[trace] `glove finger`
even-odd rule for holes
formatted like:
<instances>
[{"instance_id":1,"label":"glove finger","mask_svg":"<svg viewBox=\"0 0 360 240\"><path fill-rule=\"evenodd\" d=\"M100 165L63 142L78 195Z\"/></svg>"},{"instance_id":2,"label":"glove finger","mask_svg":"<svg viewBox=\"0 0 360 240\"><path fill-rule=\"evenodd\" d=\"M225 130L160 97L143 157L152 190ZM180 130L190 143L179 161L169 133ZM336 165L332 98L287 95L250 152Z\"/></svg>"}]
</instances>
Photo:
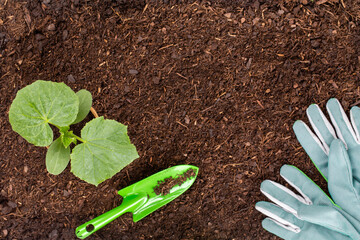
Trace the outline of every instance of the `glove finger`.
<instances>
[{"instance_id":1,"label":"glove finger","mask_svg":"<svg viewBox=\"0 0 360 240\"><path fill-rule=\"evenodd\" d=\"M349 150L347 150L347 152L349 157L352 170L354 188L359 190L360 192L360 146Z\"/></svg>"},{"instance_id":2,"label":"glove finger","mask_svg":"<svg viewBox=\"0 0 360 240\"><path fill-rule=\"evenodd\" d=\"M255 208L266 216L270 218L275 221L283 227L283 228L296 233L300 232L300 228L303 224L303 222L297 218L292 214L286 211L280 207L272 203L263 201L261 202L256 203Z\"/></svg>"},{"instance_id":3,"label":"glove finger","mask_svg":"<svg viewBox=\"0 0 360 240\"><path fill-rule=\"evenodd\" d=\"M265 218L262 222L261 224L263 228L267 231L272 233L281 238L286 240L295 239L296 234L298 234L298 233L288 230L280 223L270 218Z\"/></svg>"},{"instance_id":4,"label":"glove finger","mask_svg":"<svg viewBox=\"0 0 360 240\"><path fill-rule=\"evenodd\" d=\"M355 189L360 189L360 145L358 145L358 147L349 150L348 153L351 161L352 167L353 176L356 181L354 181L354 185ZM355 106L351 108L350 115L351 120L353 128L354 129L357 136L357 139L360 140L360 108L356 106Z\"/></svg>"},{"instance_id":5,"label":"glove finger","mask_svg":"<svg viewBox=\"0 0 360 240\"><path fill-rule=\"evenodd\" d=\"M328 153L331 142L336 138L336 134L334 129L331 124L325 116L318 105L314 104L313 104L308 107L307 111L307 115L310 123L316 134L320 140L322 142Z\"/></svg>"},{"instance_id":6,"label":"glove finger","mask_svg":"<svg viewBox=\"0 0 360 240\"><path fill-rule=\"evenodd\" d=\"M288 212L294 214L296 217L297 213L297 209L299 208L300 204L306 204L306 201L300 196L296 194L284 186L280 184L270 180L266 180L261 183L260 191L270 200Z\"/></svg>"},{"instance_id":7,"label":"glove finger","mask_svg":"<svg viewBox=\"0 0 360 240\"><path fill-rule=\"evenodd\" d=\"M359 236L355 228L340 214L335 213L332 208L324 206L324 209L317 210L318 206L312 205L303 205L300 209L300 213L301 220L296 218L291 214L284 211L280 208L270 203L261 202L257 204L257 209L269 217L264 219L262 223L263 228L272 233L284 239L294 240L295 239L309 239L326 240L331 239L344 240L359 239ZM279 218L273 218L273 215L277 215L282 216L279 222ZM284 212L284 214L274 209L277 209ZM307 226L304 226L306 222Z\"/></svg>"},{"instance_id":8,"label":"glove finger","mask_svg":"<svg viewBox=\"0 0 360 240\"><path fill-rule=\"evenodd\" d=\"M299 120L293 124L293 129L298 140L308 155L325 179L327 179L328 171L328 151L320 141L310 129L303 121Z\"/></svg>"},{"instance_id":9,"label":"glove finger","mask_svg":"<svg viewBox=\"0 0 360 240\"><path fill-rule=\"evenodd\" d=\"M306 201L307 204L314 204L333 205L332 201L323 191L319 186L315 183L304 173L300 170L294 166L290 165L283 165L280 170L280 175L295 189L299 192Z\"/></svg>"},{"instance_id":10,"label":"glove finger","mask_svg":"<svg viewBox=\"0 0 360 240\"><path fill-rule=\"evenodd\" d=\"M299 234L285 228L282 224L270 218L265 218L262 222L262 227L269 232L283 239L288 240L295 239L296 234Z\"/></svg>"},{"instance_id":11,"label":"glove finger","mask_svg":"<svg viewBox=\"0 0 360 240\"><path fill-rule=\"evenodd\" d=\"M330 147L329 164L329 179L328 185L329 191L334 201L346 211L355 217L355 218L360 219L360 202L358 194L353 185L353 177L351 165L350 160L344 145L340 140L334 140Z\"/></svg>"},{"instance_id":12,"label":"glove finger","mask_svg":"<svg viewBox=\"0 0 360 240\"><path fill-rule=\"evenodd\" d=\"M357 138L357 140L360 140L360 108L356 106L355 106L351 108L350 115L353 128L355 131Z\"/></svg>"},{"instance_id":13,"label":"glove finger","mask_svg":"<svg viewBox=\"0 0 360 240\"><path fill-rule=\"evenodd\" d=\"M302 220L321 226L325 228L341 234L343 237L343 239L348 239L346 236L348 236L352 239L360 239L360 235L351 223L341 214L340 210L333 207L324 206L316 205L312 205L308 206L302 206L299 210L299 216ZM332 240L334 236L329 236ZM342 239L342 238L334 238L337 239Z\"/></svg>"},{"instance_id":14,"label":"glove finger","mask_svg":"<svg viewBox=\"0 0 360 240\"><path fill-rule=\"evenodd\" d=\"M327 109L331 120L334 127L335 127L337 136L344 142L347 148L352 148L359 145L358 141L357 143L356 135L353 128L340 103L337 99L333 98L327 102Z\"/></svg>"}]
</instances>

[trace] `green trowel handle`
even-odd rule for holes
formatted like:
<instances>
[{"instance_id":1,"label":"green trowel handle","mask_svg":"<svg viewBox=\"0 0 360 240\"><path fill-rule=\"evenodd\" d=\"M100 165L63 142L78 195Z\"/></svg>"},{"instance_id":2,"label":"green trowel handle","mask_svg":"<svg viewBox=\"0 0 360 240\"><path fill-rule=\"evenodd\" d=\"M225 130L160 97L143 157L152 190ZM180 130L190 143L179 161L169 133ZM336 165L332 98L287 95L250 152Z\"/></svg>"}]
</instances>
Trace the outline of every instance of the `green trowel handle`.
<instances>
[{"instance_id":1,"label":"green trowel handle","mask_svg":"<svg viewBox=\"0 0 360 240\"><path fill-rule=\"evenodd\" d=\"M83 239L100 229L104 226L117 218L127 212L131 212L144 204L147 200L147 195L141 194L136 194L124 198L122 204L119 206L99 216L80 226L76 228L76 234L78 238Z\"/></svg>"}]
</instances>

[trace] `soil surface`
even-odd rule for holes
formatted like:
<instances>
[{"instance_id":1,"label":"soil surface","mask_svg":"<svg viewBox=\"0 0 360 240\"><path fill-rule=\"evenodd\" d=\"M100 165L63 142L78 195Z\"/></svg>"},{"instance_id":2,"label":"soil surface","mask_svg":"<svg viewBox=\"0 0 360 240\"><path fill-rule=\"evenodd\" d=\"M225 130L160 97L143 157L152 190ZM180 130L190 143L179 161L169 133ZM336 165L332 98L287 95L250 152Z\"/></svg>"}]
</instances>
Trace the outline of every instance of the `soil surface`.
<instances>
[{"instance_id":1,"label":"soil surface","mask_svg":"<svg viewBox=\"0 0 360 240\"><path fill-rule=\"evenodd\" d=\"M259 191L260 184L265 178L283 182L279 175L279 168L284 164L295 164L325 189L324 181L296 140L292 128L293 121L300 119L306 120L306 107L317 102L323 109L328 98L337 97L348 112L351 106L360 104L360 55L359 0L284 0L190 1L152 0L148 1L102 0L38 0L26 1L0 0L0 156L0 239L76 239L74 228L119 205L121 201L118 190L169 167L180 164L191 164L200 167L197 179L190 189L170 203L135 224L130 214L126 214L92 235L91 239L279 239L261 228L262 215L254 209L255 202L266 199ZM93 106L100 115L127 125L132 143L137 147L140 157L118 174L96 187L79 180L67 169L58 176L50 175L45 168L45 149L31 145L12 130L8 120L8 111L17 91L38 79L65 82L74 90L87 89L93 94Z\"/></svg>"}]
</instances>

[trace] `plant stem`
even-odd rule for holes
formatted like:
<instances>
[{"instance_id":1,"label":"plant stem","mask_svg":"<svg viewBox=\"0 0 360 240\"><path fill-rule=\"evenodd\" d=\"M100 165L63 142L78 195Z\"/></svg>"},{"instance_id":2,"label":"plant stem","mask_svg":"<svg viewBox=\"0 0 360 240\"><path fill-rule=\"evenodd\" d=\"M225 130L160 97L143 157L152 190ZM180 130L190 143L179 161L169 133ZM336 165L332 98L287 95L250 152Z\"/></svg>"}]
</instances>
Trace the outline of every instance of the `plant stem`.
<instances>
[{"instance_id":1,"label":"plant stem","mask_svg":"<svg viewBox=\"0 0 360 240\"><path fill-rule=\"evenodd\" d=\"M99 117L96 111L92 106L90 109L90 111L91 111L95 118Z\"/></svg>"},{"instance_id":2,"label":"plant stem","mask_svg":"<svg viewBox=\"0 0 360 240\"><path fill-rule=\"evenodd\" d=\"M78 136L72 133L72 130L71 133L77 140L82 142L84 143L87 141L85 140L84 140ZM61 128L61 127L52 123L50 123L59 129L60 132Z\"/></svg>"},{"instance_id":3,"label":"plant stem","mask_svg":"<svg viewBox=\"0 0 360 240\"><path fill-rule=\"evenodd\" d=\"M72 135L78 140L84 143L87 141L85 140L84 140L76 135L74 134Z\"/></svg>"},{"instance_id":4,"label":"plant stem","mask_svg":"<svg viewBox=\"0 0 360 240\"><path fill-rule=\"evenodd\" d=\"M48 122L50 124L56 127L60 130L61 127L55 124Z\"/></svg>"}]
</instances>

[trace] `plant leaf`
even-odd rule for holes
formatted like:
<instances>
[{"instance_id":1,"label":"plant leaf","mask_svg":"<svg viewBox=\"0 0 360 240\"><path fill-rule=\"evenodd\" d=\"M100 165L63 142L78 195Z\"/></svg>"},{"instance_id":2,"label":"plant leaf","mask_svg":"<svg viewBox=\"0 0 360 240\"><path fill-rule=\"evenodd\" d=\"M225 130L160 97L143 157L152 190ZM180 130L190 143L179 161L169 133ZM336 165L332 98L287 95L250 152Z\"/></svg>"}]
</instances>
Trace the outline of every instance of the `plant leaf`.
<instances>
[{"instance_id":1,"label":"plant leaf","mask_svg":"<svg viewBox=\"0 0 360 240\"><path fill-rule=\"evenodd\" d=\"M57 138L50 146L47 152L46 157L46 167L48 172L52 174L57 175L64 171L70 160L70 148L65 148L60 138Z\"/></svg>"},{"instance_id":2,"label":"plant leaf","mask_svg":"<svg viewBox=\"0 0 360 240\"><path fill-rule=\"evenodd\" d=\"M81 122L88 114L92 105L92 96L90 92L84 89L81 90L76 93L79 99L79 110L77 116L75 120L72 124L75 124Z\"/></svg>"},{"instance_id":3,"label":"plant leaf","mask_svg":"<svg viewBox=\"0 0 360 240\"><path fill-rule=\"evenodd\" d=\"M64 127L62 127L59 129L61 134L60 137L63 144L66 149L71 143L77 144L77 140L74 134L73 135L73 131L68 131L70 127L68 126Z\"/></svg>"},{"instance_id":4,"label":"plant leaf","mask_svg":"<svg viewBox=\"0 0 360 240\"><path fill-rule=\"evenodd\" d=\"M96 185L110 178L134 160L139 157L135 147L130 141L127 132L127 126L113 120L106 120L102 117L94 119L87 123L81 131L81 138L85 140L85 142L78 145L73 149L71 156L71 170L76 176L89 183Z\"/></svg>"},{"instance_id":5,"label":"plant leaf","mask_svg":"<svg viewBox=\"0 0 360 240\"><path fill-rule=\"evenodd\" d=\"M67 86L63 83L58 83L47 81L39 80L18 91L18 92L10 108L9 115L9 120L13 130L18 133L29 142L37 146L49 146L53 140L53 133L49 123L60 127L70 125L75 119L77 115L79 104L78 96Z\"/></svg>"}]
</instances>

